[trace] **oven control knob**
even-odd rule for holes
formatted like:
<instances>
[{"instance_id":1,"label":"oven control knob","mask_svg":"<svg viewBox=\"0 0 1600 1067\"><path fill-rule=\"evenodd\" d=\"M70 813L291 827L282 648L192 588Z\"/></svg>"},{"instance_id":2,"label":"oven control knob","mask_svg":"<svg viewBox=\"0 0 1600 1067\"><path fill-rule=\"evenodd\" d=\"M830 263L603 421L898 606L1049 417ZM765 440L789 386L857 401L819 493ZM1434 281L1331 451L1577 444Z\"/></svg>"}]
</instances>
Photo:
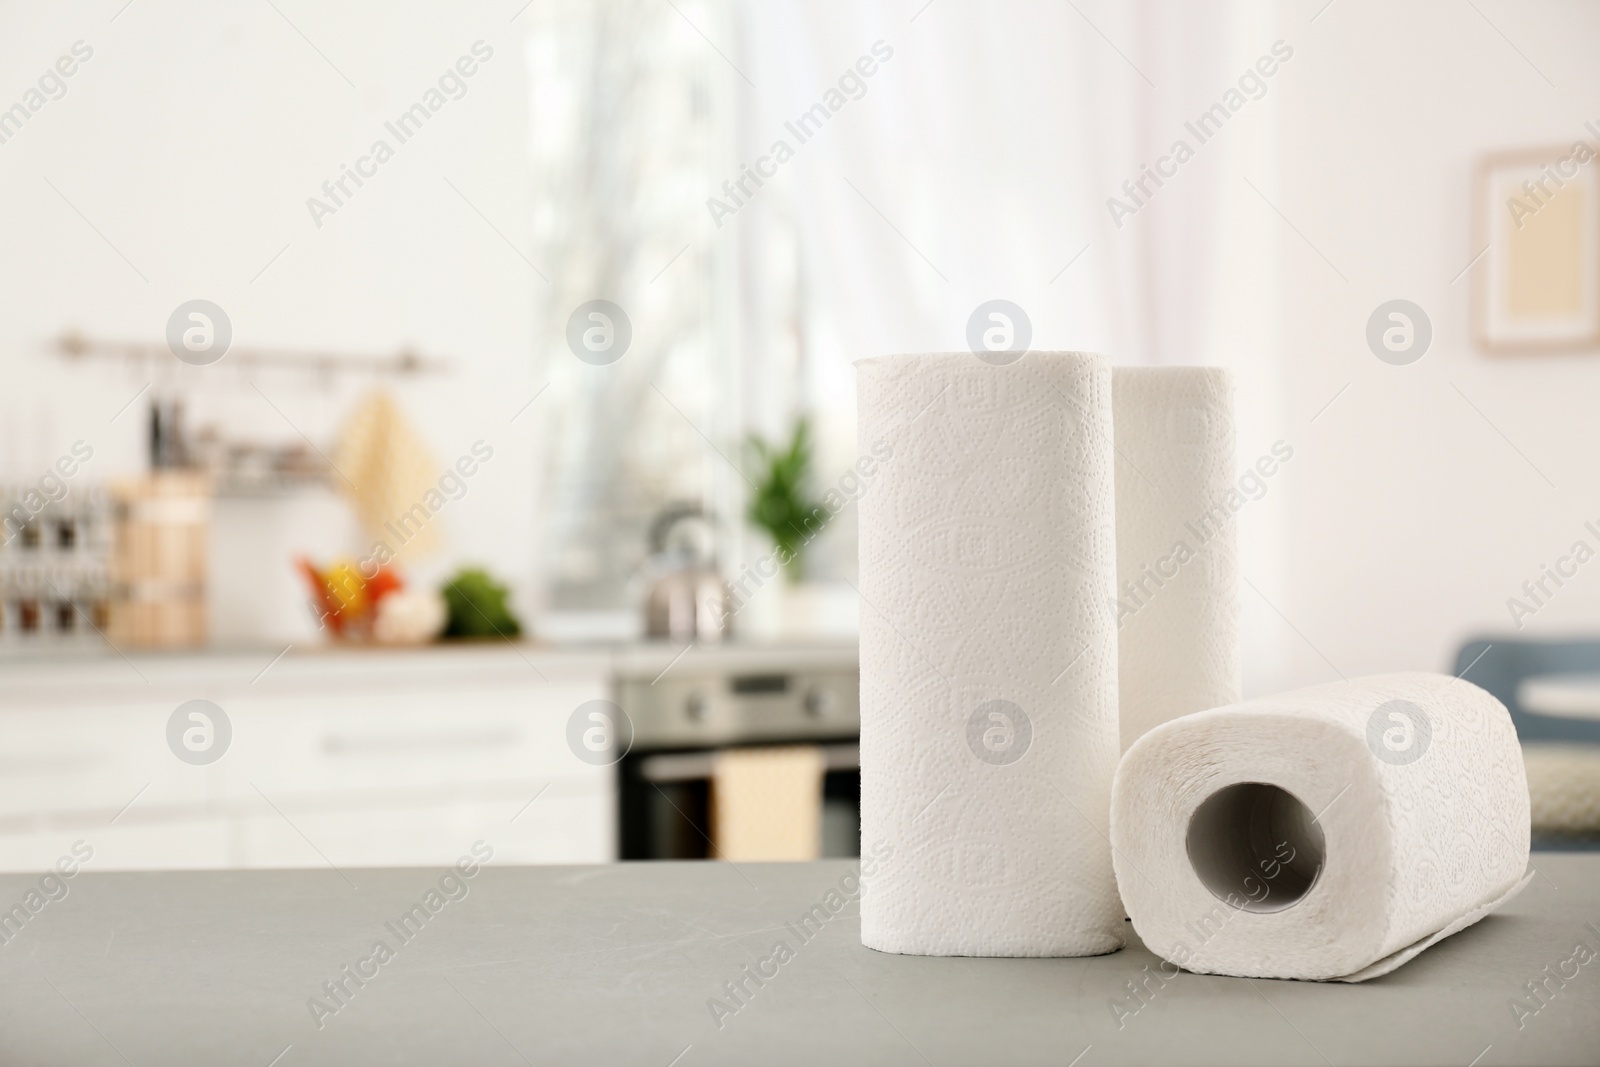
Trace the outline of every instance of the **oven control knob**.
<instances>
[{"instance_id":1,"label":"oven control knob","mask_svg":"<svg viewBox=\"0 0 1600 1067\"><path fill-rule=\"evenodd\" d=\"M709 709L707 700L702 694L692 693L688 698L685 706L686 714L691 721L699 722L704 720Z\"/></svg>"},{"instance_id":2,"label":"oven control knob","mask_svg":"<svg viewBox=\"0 0 1600 1067\"><path fill-rule=\"evenodd\" d=\"M814 688L807 691L803 700L803 706L806 713L811 716L820 718L826 715L831 711L834 701L831 693L824 689Z\"/></svg>"}]
</instances>

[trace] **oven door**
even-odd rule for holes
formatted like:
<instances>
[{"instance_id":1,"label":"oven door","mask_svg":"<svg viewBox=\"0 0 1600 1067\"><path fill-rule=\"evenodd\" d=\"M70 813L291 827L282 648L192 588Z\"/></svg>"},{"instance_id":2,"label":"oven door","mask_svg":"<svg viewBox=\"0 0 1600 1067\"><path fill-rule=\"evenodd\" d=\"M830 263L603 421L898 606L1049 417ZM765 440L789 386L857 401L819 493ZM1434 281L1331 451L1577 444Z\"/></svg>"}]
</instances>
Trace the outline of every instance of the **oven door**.
<instances>
[{"instance_id":1,"label":"oven door","mask_svg":"<svg viewBox=\"0 0 1600 1067\"><path fill-rule=\"evenodd\" d=\"M631 754L619 763L620 859L718 859L710 811L715 750L682 750ZM819 745L824 767L821 795L819 858L854 857L859 854L860 797L859 748L855 742Z\"/></svg>"},{"instance_id":2,"label":"oven door","mask_svg":"<svg viewBox=\"0 0 1600 1067\"><path fill-rule=\"evenodd\" d=\"M633 746L618 765L619 852L621 860L719 858L712 809L718 753L735 749L807 746L817 749L822 765L820 797L797 796L791 787L786 803L818 816L820 857L856 856L859 849L859 675L853 646L824 658L813 653L809 661L796 665L797 654L750 649L721 653L726 659L693 670L687 662L668 674L656 668L618 677L617 698L632 723ZM736 803L762 803L738 793ZM725 804L736 796L732 790L720 797Z\"/></svg>"}]
</instances>

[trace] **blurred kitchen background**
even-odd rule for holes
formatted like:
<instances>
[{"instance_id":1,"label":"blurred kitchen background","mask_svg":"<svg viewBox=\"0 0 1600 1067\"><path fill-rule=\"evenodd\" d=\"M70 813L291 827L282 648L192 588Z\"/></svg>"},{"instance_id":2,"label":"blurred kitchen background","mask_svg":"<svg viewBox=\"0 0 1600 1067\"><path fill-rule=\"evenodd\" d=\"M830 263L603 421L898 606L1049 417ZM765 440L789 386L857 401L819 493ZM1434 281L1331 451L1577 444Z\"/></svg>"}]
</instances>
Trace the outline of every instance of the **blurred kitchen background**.
<instances>
[{"instance_id":1,"label":"blurred kitchen background","mask_svg":"<svg viewBox=\"0 0 1600 1067\"><path fill-rule=\"evenodd\" d=\"M1600 836L1600 565L1584 566L1600 545L1600 178L1589 160L1600 137L1600 8L1584 3L1315 1L770 3L747 0L541 0L451 5L111 1L86 6L0 5L0 188L6 221L0 268L0 869L40 868L77 837L93 842L97 868L358 865L445 863L479 837L506 863L853 855L856 831L855 499L873 489L855 441L854 359L883 352L965 348L972 310L995 298L1024 309L1035 349L1095 349L1123 363L1217 363L1237 372L1240 471L1283 441L1293 454L1240 511L1246 695L1381 670L1450 669L1507 700L1528 745L1540 844L1586 848Z\"/></svg>"}]
</instances>

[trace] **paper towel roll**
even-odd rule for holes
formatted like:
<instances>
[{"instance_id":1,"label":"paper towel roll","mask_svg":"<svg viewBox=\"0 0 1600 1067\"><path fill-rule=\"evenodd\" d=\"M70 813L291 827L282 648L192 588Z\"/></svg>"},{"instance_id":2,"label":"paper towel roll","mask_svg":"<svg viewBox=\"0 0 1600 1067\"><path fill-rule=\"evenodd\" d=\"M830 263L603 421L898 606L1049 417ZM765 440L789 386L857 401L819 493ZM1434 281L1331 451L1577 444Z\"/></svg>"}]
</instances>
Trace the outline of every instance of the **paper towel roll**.
<instances>
[{"instance_id":1,"label":"paper towel roll","mask_svg":"<svg viewBox=\"0 0 1600 1067\"><path fill-rule=\"evenodd\" d=\"M1121 747L1124 751L1148 729L1184 714L1232 703L1240 698L1239 612L1234 513L1246 498L1235 485L1233 390L1230 372L1215 367L1118 367L1112 372L1116 466L1117 597Z\"/></svg>"},{"instance_id":2,"label":"paper towel roll","mask_svg":"<svg viewBox=\"0 0 1600 1067\"><path fill-rule=\"evenodd\" d=\"M1187 970L1236 976L1357 981L1387 973L1439 939L1480 919L1522 887L1529 854L1529 802L1520 749L1506 708L1482 689L1449 676L1407 672L1304 689L1189 715L1155 728L1129 748L1117 770L1110 815L1117 881L1134 927L1151 951Z\"/></svg>"},{"instance_id":3,"label":"paper towel roll","mask_svg":"<svg viewBox=\"0 0 1600 1067\"><path fill-rule=\"evenodd\" d=\"M991 365L968 353L877 357L858 361L859 443L864 454L880 456L860 503L862 852L889 851L862 900L862 941L876 950L932 955L1053 956L1105 953L1122 945L1124 925L1112 875L1106 826L1111 776L1119 751L1116 717L1116 638L1112 597L1115 557L1110 371L1104 360L1088 354L1032 352L1008 366Z\"/></svg>"}]
</instances>

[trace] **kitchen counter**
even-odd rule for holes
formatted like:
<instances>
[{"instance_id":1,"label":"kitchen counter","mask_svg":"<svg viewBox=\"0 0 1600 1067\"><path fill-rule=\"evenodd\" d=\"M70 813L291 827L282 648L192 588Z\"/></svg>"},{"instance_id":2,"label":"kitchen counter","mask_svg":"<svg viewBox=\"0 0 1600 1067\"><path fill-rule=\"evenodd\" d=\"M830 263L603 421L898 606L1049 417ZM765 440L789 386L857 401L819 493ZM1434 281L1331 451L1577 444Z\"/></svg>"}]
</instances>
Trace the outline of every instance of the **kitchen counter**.
<instances>
[{"instance_id":1,"label":"kitchen counter","mask_svg":"<svg viewBox=\"0 0 1600 1067\"><path fill-rule=\"evenodd\" d=\"M1569 964L1578 943L1600 951L1600 856L1535 854L1539 878L1503 911L1434 947L1389 976L1358 985L1243 980L1185 974L1145 982L1145 1000L1131 1000L1128 985L1159 963L1130 932L1129 948L1102 958L1017 960L894 956L863 949L853 901L800 937L795 927L855 869L851 860L784 865L693 863L521 868L469 863L470 879L426 868L95 874L92 861L0 948L0 1062L22 1064L294 1065L596 1063L689 1067L699 1064L1188 1064L1592 1064L1600 1061L1600 958ZM40 876L0 874L0 907L21 901ZM1548 968L1578 971L1537 1001L1524 988ZM401 931L395 924L417 904L428 917ZM741 1006L724 987L742 981L750 992ZM1517 997L1538 1011L1518 1021L1511 1006ZM745 977L747 965L770 974L759 988ZM323 988L342 980L340 1000Z\"/></svg>"},{"instance_id":2,"label":"kitchen counter","mask_svg":"<svg viewBox=\"0 0 1600 1067\"><path fill-rule=\"evenodd\" d=\"M730 642L720 645L692 645L666 640L550 644L537 641L451 641L416 647L351 644L119 652L106 645L24 645L19 642L0 647L0 694L47 689L104 690L166 681L186 686L208 682L272 685L282 681L334 681L347 674L381 670L386 676L419 679L453 673L495 672L574 675L591 674L653 678L663 673L730 673L843 666L854 668L858 657L855 639L776 643Z\"/></svg>"},{"instance_id":3,"label":"kitchen counter","mask_svg":"<svg viewBox=\"0 0 1600 1067\"><path fill-rule=\"evenodd\" d=\"M42 870L55 860L62 844L87 835L98 850L94 870L297 868L316 864L320 853L340 865L395 867L448 862L467 828L514 815L536 795L543 797L497 841L502 864L602 863L620 854L618 767L581 750L595 700L625 708L637 750L854 736L857 649L853 640L687 646L670 642L448 642L419 648L336 645L142 652L79 648L12 642L0 655L0 871Z\"/></svg>"}]
</instances>

